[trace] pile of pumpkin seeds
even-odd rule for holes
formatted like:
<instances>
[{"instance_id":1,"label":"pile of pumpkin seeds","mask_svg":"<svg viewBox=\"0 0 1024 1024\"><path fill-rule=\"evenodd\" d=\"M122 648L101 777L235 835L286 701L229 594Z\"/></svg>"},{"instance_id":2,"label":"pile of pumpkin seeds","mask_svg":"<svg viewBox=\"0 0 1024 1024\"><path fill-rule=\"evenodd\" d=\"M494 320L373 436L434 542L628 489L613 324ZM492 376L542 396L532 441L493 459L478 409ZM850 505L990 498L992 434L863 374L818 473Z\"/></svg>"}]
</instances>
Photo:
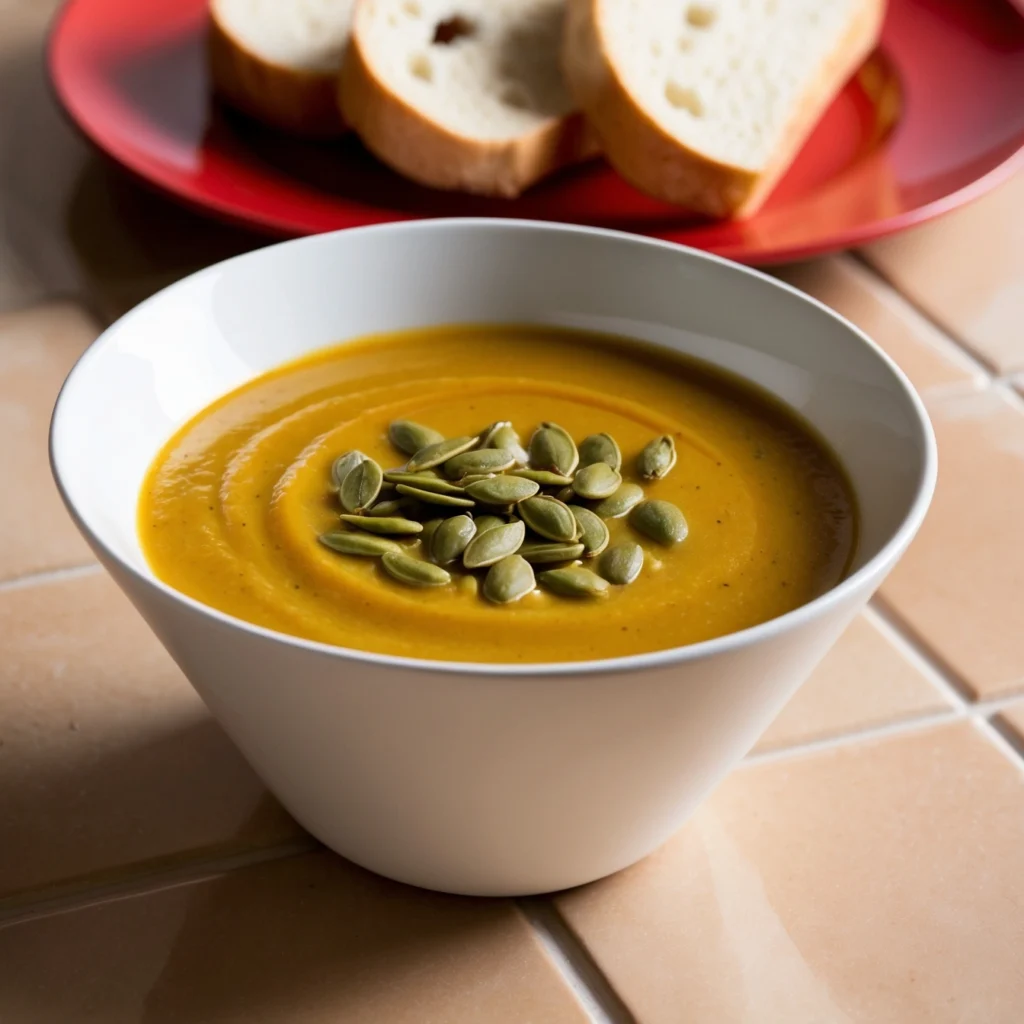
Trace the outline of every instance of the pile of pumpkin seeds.
<instances>
[{"instance_id":1,"label":"pile of pumpkin seeds","mask_svg":"<svg viewBox=\"0 0 1024 1024\"><path fill-rule=\"evenodd\" d=\"M633 584L644 567L644 550L630 540L611 545L607 520L626 519L636 531L662 546L683 542L689 530L682 512L670 502L647 499L641 484L624 480L620 447L608 433L589 435L578 446L568 432L553 422L540 423L525 449L511 422L498 421L478 435L448 438L428 427L404 419L390 424L389 441L409 459L403 467L387 471L360 451L350 451L333 462L331 482L341 504L343 529L321 535L320 543L340 554L379 558L386 574L409 587L439 587L453 583L453 574L462 574L467 588L498 604L511 604L540 586L552 593L569 598L602 598L612 587ZM635 458L635 477L648 482L664 478L677 463L674 437L665 435L653 439ZM418 540L420 545L403 545L398 540Z\"/></svg>"}]
</instances>

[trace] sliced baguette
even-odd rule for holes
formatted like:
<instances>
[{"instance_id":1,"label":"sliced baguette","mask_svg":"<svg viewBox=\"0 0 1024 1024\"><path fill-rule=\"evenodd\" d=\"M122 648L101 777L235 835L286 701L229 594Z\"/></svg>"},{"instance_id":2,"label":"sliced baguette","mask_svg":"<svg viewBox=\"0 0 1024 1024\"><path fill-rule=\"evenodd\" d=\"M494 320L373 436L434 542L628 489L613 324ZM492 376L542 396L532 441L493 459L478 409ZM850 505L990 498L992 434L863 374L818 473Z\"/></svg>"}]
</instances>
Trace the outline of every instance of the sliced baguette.
<instances>
[{"instance_id":1,"label":"sliced baguette","mask_svg":"<svg viewBox=\"0 0 1024 1024\"><path fill-rule=\"evenodd\" d=\"M559 61L565 4L560 0L358 0L350 42L339 83L341 108L345 119L374 154L402 175L434 188L513 198L548 173L593 153L592 142L563 82Z\"/></svg>"},{"instance_id":2,"label":"sliced baguette","mask_svg":"<svg viewBox=\"0 0 1024 1024\"><path fill-rule=\"evenodd\" d=\"M711 0L677 3L664 0L569 0L562 64L572 94L594 126L606 156L623 177L652 196L716 217L744 216L755 212L792 161L799 148L836 93L876 45L886 0Z\"/></svg>"},{"instance_id":3,"label":"sliced baguette","mask_svg":"<svg viewBox=\"0 0 1024 1024\"><path fill-rule=\"evenodd\" d=\"M348 37L354 0L211 0L210 62L215 91L231 105L263 123L294 134L327 138L344 130L336 99L336 82Z\"/></svg>"}]
</instances>

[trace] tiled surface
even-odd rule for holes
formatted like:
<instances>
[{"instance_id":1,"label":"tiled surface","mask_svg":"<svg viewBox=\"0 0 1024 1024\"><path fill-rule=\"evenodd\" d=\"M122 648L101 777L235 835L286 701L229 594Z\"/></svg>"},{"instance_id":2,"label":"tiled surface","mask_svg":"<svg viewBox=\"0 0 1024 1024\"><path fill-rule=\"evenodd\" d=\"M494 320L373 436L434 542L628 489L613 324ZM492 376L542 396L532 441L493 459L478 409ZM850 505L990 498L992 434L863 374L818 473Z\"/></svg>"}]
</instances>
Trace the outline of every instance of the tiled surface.
<instances>
[{"instance_id":1,"label":"tiled surface","mask_svg":"<svg viewBox=\"0 0 1024 1024\"><path fill-rule=\"evenodd\" d=\"M1014 1024L1024 1004L1024 870L1024 776L967 722L735 772L676 838L648 860L614 878L561 896L557 903L624 1002L642 1024L713 1021L717 1024L848 1024L853 1021L874 1024Z\"/></svg>"},{"instance_id":2,"label":"tiled surface","mask_svg":"<svg viewBox=\"0 0 1024 1024\"><path fill-rule=\"evenodd\" d=\"M0 581L38 571L79 564L91 560L89 550L68 518L51 478L46 447L50 413L58 389L78 357L95 338L98 328L82 310L69 304L56 304L0 315L0 429L4 439L0 446L0 479L7 482L0 505Z\"/></svg>"},{"instance_id":3,"label":"tiled surface","mask_svg":"<svg viewBox=\"0 0 1024 1024\"><path fill-rule=\"evenodd\" d=\"M102 879L154 861L211 856L278 843L302 833L266 792L142 621L106 575L98 571L75 579L0 592L0 837L0 908L6 898L92 876Z\"/></svg>"},{"instance_id":4,"label":"tiled surface","mask_svg":"<svg viewBox=\"0 0 1024 1024\"><path fill-rule=\"evenodd\" d=\"M967 388L979 381L979 374L969 359L906 302L851 256L845 255L774 269L774 274L829 306L850 320L880 344L922 392L959 385Z\"/></svg>"},{"instance_id":5,"label":"tiled surface","mask_svg":"<svg viewBox=\"0 0 1024 1024\"><path fill-rule=\"evenodd\" d=\"M897 648L869 618L862 616L855 620L833 649L765 733L755 749L760 752L817 740L947 709L950 703Z\"/></svg>"},{"instance_id":6,"label":"tiled surface","mask_svg":"<svg viewBox=\"0 0 1024 1024\"><path fill-rule=\"evenodd\" d=\"M921 309L1000 372L1024 368L1024 248L1024 172L994 192L940 220L871 245L864 251L870 261Z\"/></svg>"},{"instance_id":7,"label":"tiled surface","mask_svg":"<svg viewBox=\"0 0 1024 1024\"><path fill-rule=\"evenodd\" d=\"M0 0L0 426L0 474L7 496L0 501L0 1023L278 1021L552 1022L578 1024L588 1019L564 982L566 960L580 968L574 983L617 1024L705 1021L767 1024L1016 1023L1024 1000L1024 795L1024 698L1023 628L1024 400L992 387L981 364L1024 388L1024 177L952 217L848 255L774 271L851 318L887 350L928 398L940 443L941 479L934 512L884 592L883 612L858 619L753 752L676 839L642 866L559 899L611 984L602 983L577 940L554 928L563 959L557 967L513 904L426 895L373 878L327 854L284 856L308 840L266 793L134 613L97 568L60 572L92 560L63 512L47 473L46 426L59 382L100 325L180 275L266 240L208 222L129 182L90 154L55 109L43 73L44 30L58 0ZM990 716L998 732L966 722L924 727L924 720ZM946 696L956 688L992 702L963 707Z\"/></svg>"},{"instance_id":8,"label":"tiled surface","mask_svg":"<svg viewBox=\"0 0 1024 1024\"><path fill-rule=\"evenodd\" d=\"M583 1010L514 906L504 901L478 901L435 895L389 883L323 853L243 870L219 879L0 929L0 1020L13 1024L177 1022L287 1022L291 1024L587 1024Z\"/></svg>"},{"instance_id":9,"label":"tiled surface","mask_svg":"<svg viewBox=\"0 0 1024 1024\"><path fill-rule=\"evenodd\" d=\"M934 503L917 539L882 588L883 598L918 636L929 645L974 694L988 697L1024 689L1024 552L1020 524L1024 519L1024 403L999 388L972 395L950 396L927 403L936 431L940 455L939 479Z\"/></svg>"}]
</instances>

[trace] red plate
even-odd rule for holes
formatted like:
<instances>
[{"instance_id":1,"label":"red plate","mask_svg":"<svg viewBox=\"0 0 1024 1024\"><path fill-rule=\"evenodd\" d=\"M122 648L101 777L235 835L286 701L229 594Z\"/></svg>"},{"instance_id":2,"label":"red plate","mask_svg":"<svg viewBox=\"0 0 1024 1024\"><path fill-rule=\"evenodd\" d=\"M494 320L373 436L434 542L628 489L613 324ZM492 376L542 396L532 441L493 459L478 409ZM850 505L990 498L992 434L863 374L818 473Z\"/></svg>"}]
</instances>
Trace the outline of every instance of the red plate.
<instances>
[{"instance_id":1,"label":"red plate","mask_svg":"<svg viewBox=\"0 0 1024 1024\"><path fill-rule=\"evenodd\" d=\"M469 215L535 218L617 227L706 249L741 261L761 263L801 258L876 238L943 213L983 193L1024 161L1024 21L1007 0L890 0L881 49L836 100L763 210L746 222L710 223L648 198L624 183L601 161L564 172L513 202L439 193L410 184L375 162L353 138L330 144L301 143L270 133L211 106L204 60L206 0L71 0L57 19L48 62L59 98L73 119L101 150L142 178L190 204L236 222L287 236L427 216Z\"/></svg>"}]
</instances>

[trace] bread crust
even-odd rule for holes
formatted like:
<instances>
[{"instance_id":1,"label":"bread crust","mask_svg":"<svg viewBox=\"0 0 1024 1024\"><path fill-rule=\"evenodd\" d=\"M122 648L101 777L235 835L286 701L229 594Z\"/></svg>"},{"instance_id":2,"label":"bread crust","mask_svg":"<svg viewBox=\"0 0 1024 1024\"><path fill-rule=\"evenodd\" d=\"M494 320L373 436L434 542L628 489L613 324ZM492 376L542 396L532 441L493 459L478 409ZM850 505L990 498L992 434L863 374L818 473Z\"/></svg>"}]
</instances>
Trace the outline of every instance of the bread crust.
<instances>
[{"instance_id":1,"label":"bread crust","mask_svg":"<svg viewBox=\"0 0 1024 1024\"><path fill-rule=\"evenodd\" d=\"M337 104L337 74L328 72L315 72L274 64L247 49L221 22L215 1L211 6L208 56L214 90L225 102L258 121L294 135L316 138L329 138L341 135L346 129Z\"/></svg>"},{"instance_id":2,"label":"bread crust","mask_svg":"<svg viewBox=\"0 0 1024 1024\"><path fill-rule=\"evenodd\" d=\"M561 119L554 118L525 135L501 141L480 140L458 134L424 115L389 88L376 74L366 52L360 29L360 4L358 6L338 85L338 101L344 119L381 161L411 180L437 189L513 198L546 175L595 154L594 138L577 112Z\"/></svg>"},{"instance_id":3,"label":"bread crust","mask_svg":"<svg viewBox=\"0 0 1024 1024\"><path fill-rule=\"evenodd\" d=\"M738 218L755 214L788 166L830 102L876 45L885 9L885 0L863 0L840 43L824 63L817 78L805 94L786 127L780 143L765 170L757 171L716 161L686 146L663 129L629 90L603 44L602 8L606 0L568 0L566 28L562 53L563 73L573 96L594 127L601 146L613 167L631 184L654 197L717 218Z\"/></svg>"}]
</instances>

